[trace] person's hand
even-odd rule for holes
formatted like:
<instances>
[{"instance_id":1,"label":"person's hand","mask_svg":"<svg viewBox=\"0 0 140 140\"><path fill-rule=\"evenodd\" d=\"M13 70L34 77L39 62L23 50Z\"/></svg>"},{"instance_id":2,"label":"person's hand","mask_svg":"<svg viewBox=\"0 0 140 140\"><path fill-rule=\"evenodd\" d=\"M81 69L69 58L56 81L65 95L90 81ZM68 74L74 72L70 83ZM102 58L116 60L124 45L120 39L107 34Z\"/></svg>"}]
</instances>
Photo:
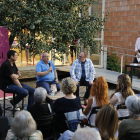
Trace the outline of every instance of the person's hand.
<instances>
[{"instance_id":1,"label":"person's hand","mask_svg":"<svg viewBox=\"0 0 140 140\"><path fill-rule=\"evenodd\" d=\"M48 71L50 71L48 72L52 71L52 67L49 67Z\"/></svg>"},{"instance_id":2,"label":"person's hand","mask_svg":"<svg viewBox=\"0 0 140 140\"><path fill-rule=\"evenodd\" d=\"M57 77L55 80L55 83L58 83L59 82Z\"/></svg>"},{"instance_id":3,"label":"person's hand","mask_svg":"<svg viewBox=\"0 0 140 140\"><path fill-rule=\"evenodd\" d=\"M13 79L18 79L19 77L19 75L15 74L12 75Z\"/></svg>"},{"instance_id":4,"label":"person's hand","mask_svg":"<svg viewBox=\"0 0 140 140\"><path fill-rule=\"evenodd\" d=\"M76 85L78 85L80 83L77 81L75 81Z\"/></svg>"},{"instance_id":5,"label":"person's hand","mask_svg":"<svg viewBox=\"0 0 140 140\"><path fill-rule=\"evenodd\" d=\"M89 84L92 85L93 83L93 81L89 81Z\"/></svg>"}]
</instances>

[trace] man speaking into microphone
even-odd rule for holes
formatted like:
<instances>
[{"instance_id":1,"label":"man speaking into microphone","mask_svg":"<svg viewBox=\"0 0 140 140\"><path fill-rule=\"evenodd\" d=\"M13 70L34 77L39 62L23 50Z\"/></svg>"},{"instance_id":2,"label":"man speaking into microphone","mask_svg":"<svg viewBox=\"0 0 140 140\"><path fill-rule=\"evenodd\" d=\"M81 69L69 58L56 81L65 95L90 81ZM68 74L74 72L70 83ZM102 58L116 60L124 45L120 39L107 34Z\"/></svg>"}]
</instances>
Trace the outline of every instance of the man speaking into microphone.
<instances>
[{"instance_id":1,"label":"man speaking into microphone","mask_svg":"<svg viewBox=\"0 0 140 140\"><path fill-rule=\"evenodd\" d=\"M56 84L57 90L58 91L60 91L60 85L58 83L58 77L56 69L52 61L49 60L49 54L47 52L43 52L45 53L42 53L42 59L37 63L36 68L36 72L37 84L40 88L41 87L45 88L48 94L52 93L51 92L50 87L51 84Z\"/></svg>"}]
</instances>

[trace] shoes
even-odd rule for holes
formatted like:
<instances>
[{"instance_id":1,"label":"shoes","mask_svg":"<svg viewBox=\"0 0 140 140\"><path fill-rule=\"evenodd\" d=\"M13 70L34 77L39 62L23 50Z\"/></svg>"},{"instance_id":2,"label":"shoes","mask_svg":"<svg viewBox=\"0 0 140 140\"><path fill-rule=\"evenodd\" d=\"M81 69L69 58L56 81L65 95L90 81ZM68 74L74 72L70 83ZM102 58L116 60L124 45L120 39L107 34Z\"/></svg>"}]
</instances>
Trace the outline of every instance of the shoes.
<instances>
[{"instance_id":1,"label":"shoes","mask_svg":"<svg viewBox=\"0 0 140 140\"><path fill-rule=\"evenodd\" d=\"M11 108L9 109L13 110L14 108L13 104L13 100L10 100L11 106ZM15 106L15 110L18 111L20 111L20 109L17 103Z\"/></svg>"}]
</instances>

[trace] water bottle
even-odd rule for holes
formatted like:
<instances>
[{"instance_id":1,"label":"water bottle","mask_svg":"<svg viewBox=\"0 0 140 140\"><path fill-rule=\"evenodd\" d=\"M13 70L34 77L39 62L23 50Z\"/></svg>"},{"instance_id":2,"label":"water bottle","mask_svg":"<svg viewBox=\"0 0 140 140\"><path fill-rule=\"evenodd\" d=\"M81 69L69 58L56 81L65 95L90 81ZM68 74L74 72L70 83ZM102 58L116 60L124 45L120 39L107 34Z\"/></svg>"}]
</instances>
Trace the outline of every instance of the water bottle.
<instances>
[{"instance_id":1,"label":"water bottle","mask_svg":"<svg viewBox=\"0 0 140 140\"><path fill-rule=\"evenodd\" d=\"M63 93L60 89L60 94L62 97Z\"/></svg>"},{"instance_id":2,"label":"water bottle","mask_svg":"<svg viewBox=\"0 0 140 140\"><path fill-rule=\"evenodd\" d=\"M51 96L54 96L54 91L52 90Z\"/></svg>"}]
</instances>

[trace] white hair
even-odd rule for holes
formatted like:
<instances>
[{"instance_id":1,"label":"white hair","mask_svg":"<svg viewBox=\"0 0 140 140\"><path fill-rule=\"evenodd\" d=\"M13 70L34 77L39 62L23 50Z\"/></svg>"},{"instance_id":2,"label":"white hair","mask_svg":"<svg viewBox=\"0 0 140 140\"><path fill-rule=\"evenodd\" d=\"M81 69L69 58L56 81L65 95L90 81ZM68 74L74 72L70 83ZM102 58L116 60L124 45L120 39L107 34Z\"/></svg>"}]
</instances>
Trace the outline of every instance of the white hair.
<instances>
[{"instance_id":1,"label":"white hair","mask_svg":"<svg viewBox=\"0 0 140 140\"><path fill-rule=\"evenodd\" d=\"M101 140L101 135L100 137L99 130L98 132L95 128L91 128L85 127L87 128L83 128L77 129L72 138L72 140Z\"/></svg>"},{"instance_id":2,"label":"white hair","mask_svg":"<svg viewBox=\"0 0 140 140\"><path fill-rule=\"evenodd\" d=\"M20 138L24 138L29 136L33 134L36 130L36 124L30 113L27 111L23 110L21 111L16 113L16 114L13 120L11 128L12 132L14 133L16 137Z\"/></svg>"},{"instance_id":3,"label":"white hair","mask_svg":"<svg viewBox=\"0 0 140 140\"><path fill-rule=\"evenodd\" d=\"M134 95L130 95L132 96L128 96L126 99L125 104L128 110L131 117L136 118L140 117L140 98Z\"/></svg>"},{"instance_id":4,"label":"white hair","mask_svg":"<svg viewBox=\"0 0 140 140\"><path fill-rule=\"evenodd\" d=\"M46 53L48 52L44 52L41 54L41 57L43 57L45 53Z\"/></svg>"},{"instance_id":5,"label":"white hair","mask_svg":"<svg viewBox=\"0 0 140 140\"><path fill-rule=\"evenodd\" d=\"M35 89L34 96L34 102L37 104L39 104L44 103L42 102L46 99L47 93L46 89L41 87L39 87Z\"/></svg>"}]
</instances>

